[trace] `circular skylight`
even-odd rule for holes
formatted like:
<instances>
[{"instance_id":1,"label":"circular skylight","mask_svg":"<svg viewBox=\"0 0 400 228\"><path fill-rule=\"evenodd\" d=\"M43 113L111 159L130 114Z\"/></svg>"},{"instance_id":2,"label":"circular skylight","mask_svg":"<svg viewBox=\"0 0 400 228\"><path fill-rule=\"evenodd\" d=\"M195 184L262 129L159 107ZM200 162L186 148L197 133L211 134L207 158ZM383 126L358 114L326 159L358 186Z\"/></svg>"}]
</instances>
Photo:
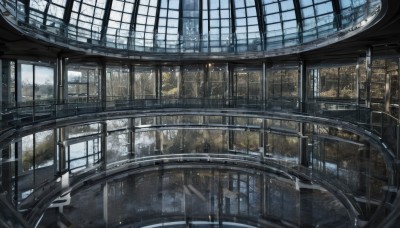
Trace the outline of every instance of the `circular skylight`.
<instances>
[{"instance_id":1,"label":"circular skylight","mask_svg":"<svg viewBox=\"0 0 400 228\"><path fill-rule=\"evenodd\" d=\"M356 26L376 13L380 6L380 0L84 0L51 0L7 1L2 0L2 5L8 9L19 21L25 27L34 28L57 37L83 44L142 52L173 53L232 53L266 51L309 43L318 39L328 37L340 30Z\"/></svg>"}]
</instances>

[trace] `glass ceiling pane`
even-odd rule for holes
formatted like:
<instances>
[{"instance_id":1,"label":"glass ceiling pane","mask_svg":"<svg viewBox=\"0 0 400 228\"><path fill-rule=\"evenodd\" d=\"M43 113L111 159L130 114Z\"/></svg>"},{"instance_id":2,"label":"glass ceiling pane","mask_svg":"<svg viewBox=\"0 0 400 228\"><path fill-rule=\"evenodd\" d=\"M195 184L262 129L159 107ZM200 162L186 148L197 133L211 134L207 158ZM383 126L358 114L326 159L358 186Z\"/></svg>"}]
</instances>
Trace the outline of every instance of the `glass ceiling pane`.
<instances>
[{"instance_id":1,"label":"glass ceiling pane","mask_svg":"<svg viewBox=\"0 0 400 228\"><path fill-rule=\"evenodd\" d=\"M369 1L365 0L338 0L340 13L334 12L332 0L181 0L52 0L31 0L27 11L23 6L21 12L26 11L30 24L38 28L61 34L67 34L70 39L87 43L122 49L133 49L138 51L177 52L215 52L259 50L262 44L272 44L276 47L292 46L311 41L321 37L325 37L341 28L347 27L362 20L367 16L360 8L365 6ZM64 15L69 11L71 15ZM300 8L295 10L297 4ZM341 20L336 20L339 15Z\"/></svg>"}]
</instances>

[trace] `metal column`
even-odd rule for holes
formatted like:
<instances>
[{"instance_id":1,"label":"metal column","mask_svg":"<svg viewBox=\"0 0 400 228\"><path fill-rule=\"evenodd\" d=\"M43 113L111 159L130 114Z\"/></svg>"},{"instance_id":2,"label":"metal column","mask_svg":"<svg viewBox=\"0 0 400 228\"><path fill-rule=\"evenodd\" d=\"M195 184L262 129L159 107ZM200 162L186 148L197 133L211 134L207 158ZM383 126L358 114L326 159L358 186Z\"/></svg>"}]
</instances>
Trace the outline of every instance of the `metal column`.
<instances>
[{"instance_id":1,"label":"metal column","mask_svg":"<svg viewBox=\"0 0 400 228\"><path fill-rule=\"evenodd\" d=\"M103 164L105 168L107 164L107 123L105 121L100 123L101 125L101 157L102 155L101 160L103 163Z\"/></svg>"},{"instance_id":2,"label":"metal column","mask_svg":"<svg viewBox=\"0 0 400 228\"><path fill-rule=\"evenodd\" d=\"M267 106L267 86L266 69L266 64L264 61L262 64L262 80L261 78L262 84L262 98L263 106L263 110L266 110Z\"/></svg>"},{"instance_id":3,"label":"metal column","mask_svg":"<svg viewBox=\"0 0 400 228\"><path fill-rule=\"evenodd\" d=\"M68 171L67 168L66 164L67 162L66 157L67 159L67 151L66 146L64 143L66 139L66 131L65 127L64 127L56 129L58 130L57 134L58 158L58 174L61 175Z\"/></svg>"},{"instance_id":4,"label":"metal column","mask_svg":"<svg viewBox=\"0 0 400 228\"><path fill-rule=\"evenodd\" d=\"M67 82L65 62L65 58L60 55L57 58L56 68L57 76L56 81L57 79L57 85L56 90L57 88L56 95L57 96L56 98L57 104L64 104L67 97L66 84Z\"/></svg>"},{"instance_id":5,"label":"metal column","mask_svg":"<svg viewBox=\"0 0 400 228\"><path fill-rule=\"evenodd\" d=\"M309 165L309 162L307 148L308 147L307 136L305 135L306 127L306 123L299 123L300 130L299 131L299 165L306 167L310 166Z\"/></svg>"},{"instance_id":6,"label":"metal column","mask_svg":"<svg viewBox=\"0 0 400 228\"><path fill-rule=\"evenodd\" d=\"M299 105L299 111L303 113L304 113L307 111L306 106L306 100L307 102L306 95L307 90L306 73L306 66L304 61L300 61L298 67L298 87Z\"/></svg>"}]
</instances>

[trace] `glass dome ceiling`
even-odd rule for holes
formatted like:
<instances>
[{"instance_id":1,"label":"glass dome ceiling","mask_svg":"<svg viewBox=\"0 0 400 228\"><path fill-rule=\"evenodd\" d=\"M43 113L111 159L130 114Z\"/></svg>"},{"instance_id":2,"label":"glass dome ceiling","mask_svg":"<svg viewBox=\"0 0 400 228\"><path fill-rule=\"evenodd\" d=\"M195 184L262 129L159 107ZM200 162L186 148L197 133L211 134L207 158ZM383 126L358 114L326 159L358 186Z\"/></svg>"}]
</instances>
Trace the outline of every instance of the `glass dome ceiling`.
<instances>
[{"instance_id":1,"label":"glass dome ceiling","mask_svg":"<svg viewBox=\"0 0 400 228\"><path fill-rule=\"evenodd\" d=\"M20 25L27 26L79 43L118 49L126 49L134 51L154 52L199 53L266 51L274 49L294 46L325 38L338 31L355 26L365 19L375 15L380 5L380 0L84 0L45 0L9 1L1 0L2 4L19 20Z\"/></svg>"}]
</instances>

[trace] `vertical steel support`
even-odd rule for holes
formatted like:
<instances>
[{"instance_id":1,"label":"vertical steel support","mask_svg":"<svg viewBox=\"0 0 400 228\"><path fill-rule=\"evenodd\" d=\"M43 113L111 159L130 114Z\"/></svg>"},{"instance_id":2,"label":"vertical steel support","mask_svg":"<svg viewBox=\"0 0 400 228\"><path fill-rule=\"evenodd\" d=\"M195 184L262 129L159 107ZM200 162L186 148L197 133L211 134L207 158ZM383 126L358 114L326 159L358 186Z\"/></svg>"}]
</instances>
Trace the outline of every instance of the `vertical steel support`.
<instances>
[{"instance_id":1,"label":"vertical steel support","mask_svg":"<svg viewBox=\"0 0 400 228\"><path fill-rule=\"evenodd\" d=\"M366 82L366 104L365 104L367 108L371 108L371 85L372 71L371 67L372 63L372 47L369 47L366 51L366 69L367 73Z\"/></svg>"},{"instance_id":2,"label":"vertical steel support","mask_svg":"<svg viewBox=\"0 0 400 228\"><path fill-rule=\"evenodd\" d=\"M15 83L15 87L16 93L15 91L16 98L15 96L16 107L19 107L19 104L22 100L22 89L21 76L21 62L18 60L17 59L16 66L17 64L16 68Z\"/></svg>"},{"instance_id":3,"label":"vertical steel support","mask_svg":"<svg viewBox=\"0 0 400 228\"><path fill-rule=\"evenodd\" d=\"M266 154L266 145L267 143L265 139L266 139L266 120L264 119L261 124L260 129L260 140L259 138L260 144L260 149L261 157L264 157Z\"/></svg>"},{"instance_id":4,"label":"vertical steel support","mask_svg":"<svg viewBox=\"0 0 400 228\"><path fill-rule=\"evenodd\" d=\"M235 85L234 74L234 69L232 64L230 63L228 63L228 89L226 97L229 100L228 105L229 103L229 107L236 106L237 92L234 88L237 88L237 85ZM237 79L236 82L237 84Z\"/></svg>"},{"instance_id":5,"label":"vertical steel support","mask_svg":"<svg viewBox=\"0 0 400 228\"><path fill-rule=\"evenodd\" d=\"M186 38L183 33L183 12L184 0L180 0L179 3L179 19L181 20L178 20L178 36L179 42L178 40L179 45L179 49L178 53L181 53L186 50L182 50L185 44L185 40Z\"/></svg>"},{"instance_id":6,"label":"vertical steel support","mask_svg":"<svg viewBox=\"0 0 400 228\"><path fill-rule=\"evenodd\" d=\"M265 26L266 25L265 22L263 12L264 12L263 7L261 1L255 1L256 13L257 15L258 25L260 36L261 50L264 50L265 48L265 33L266 35Z\"/></svg>"},{"instance_id":7,"label":"vertical steel support","mask_svg":"<svg viewBox=\"0 0 400 228\"><path fill-rule=\"evenodd\" d=\"M66 157L67 159L67 151L66 147L67 147L64 143L66 139L66 131L65 127L61 127L57 129L57 138L58 156L58 168L57 172L60 176L61 175L68 171L67 168L66 164L67 162Z\"/></svg>"},{"instance_id":8,"label":"vertical steel support","mask_svg":"<svg viewBox=\"0 0 400 228\"><path fill-rule=\"evenodd\" d=\"M105 61L103 61L101 65L101 72L99 76L100 78L101 83L100 84L101 88L100 92L102 107L102 111L105 111L107 107L107 92L106 94L107 86L106 84L107 80L106 81L107 75L106 66L107 66Z\"/></svg>"},{"instance_id":9,"label":"vertical steel support","mask_svg":"<svg viewBox=\"0 0 400 228\"><path fill-rule=\"evenodd\" d=\"M7 88L9 87L9 74L7 73L3 74L8 76L6 77L1 76L3 75L2 69L3 69L2 65L2 61L0 58L0 112L3 113L3 104L9 103L8 102L8 95L9 93ZM5 89L7 90L5 94L4 95L3 92L3 86L5 86L4 90ZM0 114L0 121L3 119L2 114ZM6 80L5 82L3 79L3 78ZM3 97L3 95L7 96L5 97Z\"/></svg>"},{"instance_id":10,"label":"vertical steel support","mask_svg":"<svg viewBox=\"0 0 400 228\"><path fill-rule=\"evenodd\" d=\"M203 20L203 1L199 1L199 13L198 11L199 19L199 32L198 30L199 38L199 50L198 50L201 54L203 46L203 22L202 24Z\"/></svg>"},{"instance_id":11,"label":"vertical steel support","mask_svg":"<svg viewBox=\"0 0 400 228\"><path fill-rule=\"evenodd\" d=\"M299 44L303 43L303 19L301 11L301 5L299 0L294 0L293 3L294 3L294 7L295 11L296 19L298 30L298 36Z\"/></svg>"},{"instance_id":12,"label":"vertical steel support","mask_svg":"<svg viewBox=\"0 0 400 228\"><path fill-rule=\"evenodd\" d=\"M336 29L339 30L342 28L341 12L342 12L339 0L332 0L333 10L335 14Z\"/></svg>"},{"instance_id":13,"label":"vertical steel support","mask_svg":"<svg viewBox=\"0 0 400 228\"><path fill-rule=\"evenodd\" d=\"M202 83L203 86L200 87L202 88L201 95L201 99L203 107L206 107L204 106L210 97L208 92L209 84L209 79L211 76L210 64L208 64L201 70L203 70L203 74ZM213 66L214 68L214 65Z\"/></svg>"},{"instance_id":14,"label":"vertical steel support","mask_svg":"<svg viewBox=\"0 0 400 228\"><path fill-rule=\"evenodd\" d=\"M107 124L105 121L100 123L101 125L101 157L102 155L101 161L104 163L102 164L105 168L107 165Z\"/></svg>"},{"instance_id":15,"label":"vertical steel support","mask_svg":"<svg viewBox=\"0 0 400 228\"><path fill-rule=\"evenodd\" d=\"M65 58L60 55L57 57L56 70L57 75L56 77L57 83L56 90L56 98L57 104L64 104L66 100L67 96L67 90L66 92L67 84L67 79L66 74L67 76L66 65L65 66L66 61Z\"/></svg>"},{"instance_id":16,"label":"vertical steel support","mask_svg":"<svg viewBox=\"0 0 400 228\"><path fill-rule=\"evenodd\" d=\"M135 98L135 86L134 88L135 82L135 69L133 65L130 65L129 70L129 102L132 102Z\"/></svg>"},{"instance_id":17,"label":"vertical steel support","mask_svg":"<svg viewBox=\"0 0 400 228\"><path fill-rule=\"evenodd\" d=\"M137 3L135 5L134 3L134 8L132 14L130 24L131 25L130 28L128 40L128 50L133 50L136 48L134 47L135 41L135 36L134 32L136 31L136 22L138 13L139 3L140 5L140 0L139 0L135 2ZM160 6L158 5L157 7L159 8Z\"/></svg>"},{"instance_id":18,"label":"vertical steel support","mask_svg":"<svg viewBox=\"0 0 400 228\"><path fill-rule=\"evenodd\" d=\"M356 77L355 81L356 87L356 95L357 103L357 107L360 107L361 103L361 99L360 84L360 59L357 59L356 70Z\"/></svg>"},{"instance_id":19,"label":"vertical steel support","mask_svg":"<svg viewBox=\"0 0 400 228\"><path fill-rule=\"evenodd\" d=\"M29 24L30 8L30 1L32 0L25 0L24 8L25 14L25 23ZM17 14L19 10L17 8L16 10ZM16 3L18 2L16 1L15 1ZM17 4L16 5L17 7Z\"/></svg>"},{"instance_id":20,"label":"vertical steel support","mask_svg":"<svg viewBox=\"0 0 400 228\"><path fill-rule=\"evenodd\" d=\"M268 109L269 103L268 105L269 99L268 95L269 93L269 84L268 80L267 67L266 62L263 62L263 70L264 86L264 95L263 93L264 100L264 104L265 110Z\"/></svg>"},{"instance_id":21,"label":"vertical steel support","mask_svg":"<svg viewBox=\"0 0 400 228\"><path fill-rule=\"evenodd\" d=\"M100 37L100 42L105 45L107 45L107 40L106 38L108 25L110 18L111 11L112 5L113 0L106 0L104 15L102 22L102 27ZM116 42L115 45L117 45Z\"/></svg>"},{"instance_id":22,"label":"vertical steel support","mask_svg":"<svg viewBox=\"0 0 400 228\"><path fill-rule=\"evenodd\" d=\"M267 105L266 100L267 102L267 96L266 91L267 93L267 87L266 70L266 64L264 61L262 64L262 76L261 81L262 93L261 97L262 105L263 110L266 110Z\"/></svg>"},{"instance_id":23,"label":"vertical steel support","mask_svg":"<svg viewBox=\"0 0 400 228\"><path fill-rule=\"evenodd\" d=\"M308 142L306 134L306 123L299 123L299 161L299 165L306 167L310 166L309 165L309 158L307 148Z\"/></svg>"},{"instance_id":24,"label":"vertical steel support","mask_svg":"<svg viewBox=\"0 0 400 228\"><path fill-rule=\"evenodd\" d=\"M398 69L397 88L398 89L397 96L397 101L398 111L397 109L398 114L397 119L398 119L397 126L397 152L397 159L400 159L400 58L398 58Z\"/></svg>"},{"instance_id":25,"label":"vertical steel support","mask_svg":"<svg viewBox=\"0 0 400 228\"><path fill-rule=\"evenodd\" d=\"M299 106L299 111L303 113L307 112L306 106L307 100L306 98L307 94L307 90L306 65L304 61L300 61L298 67L298 88Z\"/></svg>"},{"instance_id":26,"label":"vertical steel support","mask_svg":"<svg viewBox=\"0 0 400 228\"><path fill-rule=\"evenodd\" d=\"M128 121L128 127L129 131L128 135L129 145L129 152L131 156L131 158L135 158L135 118L129 118Z\"/></svg>"}]
</instances>

